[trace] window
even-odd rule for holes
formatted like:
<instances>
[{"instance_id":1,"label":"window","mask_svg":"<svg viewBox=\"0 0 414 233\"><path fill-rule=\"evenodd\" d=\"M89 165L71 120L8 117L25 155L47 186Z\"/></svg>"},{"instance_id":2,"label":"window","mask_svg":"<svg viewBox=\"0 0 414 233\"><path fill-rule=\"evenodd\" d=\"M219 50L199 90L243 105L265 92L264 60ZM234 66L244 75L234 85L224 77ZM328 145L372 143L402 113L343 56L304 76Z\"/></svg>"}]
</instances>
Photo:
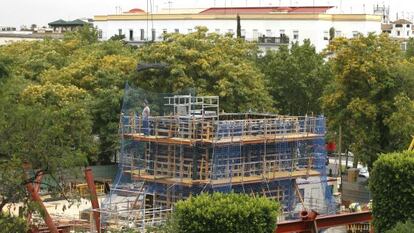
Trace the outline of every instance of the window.
<instances>
[{"instance_id":1,"label":"window","mask_svg":"<svg viewBox=\"0 0 414 233\"><path fill-rule=\"evenodd\" d=\"M407 36L410 36L410 31L407 31Z\"/></svg>"},{"instance_id":2,"label":"window","mask_svg":"<svg viewBox=\"0 0 414 233\"><path fill-rule=\"evenodd\" d=\"M299 40L299 32L300 31L297 30L293 31L293 40Z\"/></svg>"},{"instance_id":3,"label":"window","mask_svg":"<svg viewBox=\"0 0 414 233\"><path fill-rule=\"evenodd\" d=\"M167 33L167 29L163 29L163 34L166 34Z\"/></svg>"},{"instance_id":4,"label":"window","mask_svg":"<svg viewBox=\"0 0 414 233\"><path fill-rule=\"evenodd\" d=\"M156 37L156 30L154 29L152 29L152 35L151 40L154 41L155 41Z\"/></svg>"},{"instance_id":5,"label":"window","mask_svg":"<svg viewBox=\"0 0 414 233\"><path fill-rule=\"evenodd\" d=\"M179 33L179 29L175 29L175 31L174 29L175 33Z\"/></svg>"},{"instance_id":6,"label":"window","mask_svg":"<svg viewBox=\"0 0 414 233\"><path fill-rule=\"evenodd\" d=\"M280 37L285 36L285 30L281 29L280 32L280 36L282 36Z\"/></svg>"},{"instance_id":7,"label":"window","mask_svg":"<svg viewBox=\"0 0 414 233\"><path fill-rule=\"evenodd\" d=\"M131 28L129 31L129 41L133 41L134 39L133 35L134 37L133 32L133 31Z\"/></svg>"},{"instance_id":8,"label":"window","mask_svg":"<svg viewBox=\"0 0 414 233\"><path fill-rule=\"evenodd\" d=\"M193 31L193 29L188 29L188 33L192 33Z\"/></svg>"},{"instance_id":9,"label":"window","mask_svg":"<svg viewBox=\"0 0 414 233\"><path fill-rule=\"evenodd\" d=\"M98 38L101 39L102 39L102 35L103 33L101 29L99 29L98 32Z\"/></svg>"},{"instance_id":10,"label":"window","mask_svg":"<svg viewBox=\"0 0 414 233\"><path fill-rule=\"evenodd\" d=\"M411 26L408 24L405 26L408 28Z\"/></svg>"},{"instance_id":11,"label":"window","mask_svg":"<svg viewBox=\"0 0 414 233\"><path fill-rule=\"evenodd\" d=\"M328 31L324 31L324 34L323 39L325 40L329 40L329 32Z\"/></svg>"},{"instance_id":12,"label":"window","mask_svg":"<svg viewBox=\"0 0 414 233\"><path fill-rule=\"evenodd\" d=\"M271 37L272 35L272 31L269 29L266 30L266 35L267 37Z\"/></svg>"},{"instance_id":13,"label":"window","mask_svg":"<svg viewBox=\"0 0 414 233\"><path fill-rule=\"evenodd\" d=\"M335 34L337 37L341 37L342 36L342 32L340 31L336 31Z\"/></svg>"},{"instance_id":14,"label":"window","mask_svg":"<svg viewBox=\"0 0 414 233\"><path fill-rule=\"evenodd\" d=\"M143 40L141 41L145 40L145 30L144 29L140 29L140 40Z\"/></svg>"},{"instance_id":15,"label":"window","mask_svg":"<svg viewBox=\"0 0 414 233\"><path fill-rule=\"evenodd\" d=\"M121 36L122 34L122 29L118 29L118 35Z\"/></svg>"},{"instance_id":16,"label":"window","mask_svg":"<svg viewBox=\"0 0 414 233\"><path fill-rule=\"evenodd\" d=\"M395 26L396 28L400 28L403 27L402 24L396 24Z\"/></svg>"},{"instance_id":17,"label":"window","mask_svg":"<svg viewBox=\"0 0 414 233\"><path fill-rule=\"evenodd\" d=\"M399 31L397 31L397 36L400 36L401 34L401 32Z\"/></svg>"},{"instance_id":18,"label":"window","mask_svg":"<svg viewBox=\"0 0 414 233\"><path fill-rule=\"evenodd\" d=\"M259 35L258 30L259 29L254 29L253 32L253 39L256 40L257 40Z\"/></svg>"}]
</instances>

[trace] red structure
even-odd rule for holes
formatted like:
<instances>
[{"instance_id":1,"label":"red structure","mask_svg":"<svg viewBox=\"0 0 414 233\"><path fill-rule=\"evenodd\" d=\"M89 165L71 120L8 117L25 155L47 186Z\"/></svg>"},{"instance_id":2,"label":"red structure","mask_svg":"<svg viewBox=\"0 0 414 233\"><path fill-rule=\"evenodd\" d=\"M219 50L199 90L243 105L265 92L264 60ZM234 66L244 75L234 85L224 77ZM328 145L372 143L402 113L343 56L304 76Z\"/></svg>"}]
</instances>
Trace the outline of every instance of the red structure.
<instances>
[{"instance_id":1,"label":"red structure","mask_svg":"<svg viewBox=\"0 0 414 233\"><path fill-rule=\"evenodd\" d=\"M317 233L319 229L323 229L338 226L351 224L355 223L368 222L372 221L372 215L370 211L365 211L361 212L340 214L323 216L317 216L317 213L310 211L302 211L301 214L301 220L289 221L278 223L275 233Z\"/></svg>"},{"instance_id":2,"label":"red structure","mask_svg":"<svg viewBox=\"0 0 414 233\"><path fill-rule=\"evenodd\" d=\"M38 203L43 212L43 217L46 224L48 226L49 232L53 233L57 233L59 232L51 217L48 212L43 203L38 192L40 188L40 182L43 176L43 172L39 172L36 177L35 180L35 184L34 184L30 182L26 184L26 187L31 196L32 200Z\"/></svg>"},{"instance_id":3,"label":"red structure","mask_svg":"<svg viewBox=\"0 0 414 233\"><path fill-rule=\"evenodd\" d=\"M97 232L99 233L101 232L100 223L100 213L97 211L93 211L95 209L99 209L99 204L97 196L96 189L93 176L92 169L88 167L88 168L85 169L85 176L88 187L90 192L91 197L92 209L95 223Z\"/></svg>"}]
</instances>

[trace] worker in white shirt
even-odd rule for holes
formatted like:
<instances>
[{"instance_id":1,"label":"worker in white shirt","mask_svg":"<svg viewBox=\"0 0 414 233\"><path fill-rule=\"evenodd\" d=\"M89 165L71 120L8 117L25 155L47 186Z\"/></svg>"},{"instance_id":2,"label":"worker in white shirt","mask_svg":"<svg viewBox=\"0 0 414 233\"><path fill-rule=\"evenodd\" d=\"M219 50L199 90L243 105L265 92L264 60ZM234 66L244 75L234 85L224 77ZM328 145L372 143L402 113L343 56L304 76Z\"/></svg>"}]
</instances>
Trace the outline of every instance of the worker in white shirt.
<instances>
[{"instance_id":1,"label":"worker in white shirt","mask_svg":"<svg viewBox=\"0 0 414 233\"><path fill-rule=\"evenodd\" d=\"M144 108L142 112L143 131L144 135L149 135L150 132L149 123L150 109L148 105L148 101L146 100L144 100Z\"/></svg>"}]
</instances>

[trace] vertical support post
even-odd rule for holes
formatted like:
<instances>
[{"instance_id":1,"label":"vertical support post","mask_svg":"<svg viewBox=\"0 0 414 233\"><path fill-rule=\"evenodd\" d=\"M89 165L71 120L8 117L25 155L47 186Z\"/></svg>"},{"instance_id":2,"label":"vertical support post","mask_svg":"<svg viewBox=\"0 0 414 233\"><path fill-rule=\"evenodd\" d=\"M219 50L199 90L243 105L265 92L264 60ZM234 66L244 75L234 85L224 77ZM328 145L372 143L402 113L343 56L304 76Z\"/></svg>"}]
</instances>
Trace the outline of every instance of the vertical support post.
<instances>
[{"instance_id":1,"label":"vertical support post","mask_svg":"<svg viewBox=\"0 0 414 233\"><path fill-rule=\"evenodd\" d=\"M37 202L40 206L41 210L43 214L43 218L48 228L51 233L58 233L58 230L47 210L44 205L42 200L41 199L36 187L31 183L27 183L29 184L26 184L26 188L30 194L33 201ZM42 176L42 174L39 175Z\"/></svg>"},{"instance_id":2,"label":"vertical support post","mask_svg":"<svg viewBox=\"0 0 414 233\"><path fill-rule=\"evenodd\" d=\"M342 128L340 124L339 128L339 132L338 147L338 151L339 165L338 174L341 178L342 176L342 152L341 154L342 148L341 149L342 145Z\"/></svg>"},{"instance_id":3,"label":"vertical support post","mask_svg":"<svg viewBox=\"0 0 414 233\"><path fill-rule=\"evenodd\" d=\"M92 209L99 209L99 204L97 196L96 189L93 176L92 169L89 167L88 166L85 170L85 176L88 187L90 192L91 198ZM93 214L96 226L97 232L99 233L101 232L100 223L100 213L96 211L93 211Z\"/></svg>"}]
</instances>

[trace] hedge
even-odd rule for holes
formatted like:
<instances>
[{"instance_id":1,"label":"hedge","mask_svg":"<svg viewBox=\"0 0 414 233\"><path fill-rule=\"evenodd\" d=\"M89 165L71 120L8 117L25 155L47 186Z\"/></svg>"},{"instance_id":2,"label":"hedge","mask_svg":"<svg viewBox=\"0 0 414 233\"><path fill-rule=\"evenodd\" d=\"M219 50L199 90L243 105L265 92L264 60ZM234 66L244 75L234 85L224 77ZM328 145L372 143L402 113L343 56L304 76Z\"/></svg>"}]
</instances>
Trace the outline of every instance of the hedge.
<instances>
[{"instance_id":1,"label":"hedge","mask_svg":"<svg viewBox=\"0 0 414 233\"><path fill-rule=\"evenodd\" d=\"M401 223L401 222L396 225L393 229L386 231L386 233L414 233L414 223L410 221L405 222L407 223Z\"/></svg>"},{"instance_id":2,"label":"hedge","mask_svg":"<svg viewBox=\"0 0 414 233\"><path fill-rule=\"evenodd\" d=\"M394 227L399 222L407 221L414 218L414 152L405 151L400 153L395 153L383 154L375 163L370 177L369 186L372 194L373 202L373 207L374 225L376 232L384 232Z\"/></svg>"},{"instance_id":3,"label":"hedge","mask_svg":"<svg viewBox=\"0 0 414 233\"><path fill-rule=\"evenodd\" d=\"M176 203L170 222L172 232L181 233L234 233L272 233L276 228L277 218L280 210L280 206L278 202L269 199L265 197L251 197L247 195L230 193L230 194L215 193L213 194L204 194L192 197L184 201L180 201Z\"/></svg>"},{"instance_id":4,"label":"hedge","mask_svg":"<svg viewBox=\"0 0 414 233\"><path fill-rule=\"evenodd\" d=\"M26 220L22 218L11 216L5 213L1 213L0 211L0 232L5 232L22 233L26 233L28 229Z\"/></svg>"}]
</instances>

